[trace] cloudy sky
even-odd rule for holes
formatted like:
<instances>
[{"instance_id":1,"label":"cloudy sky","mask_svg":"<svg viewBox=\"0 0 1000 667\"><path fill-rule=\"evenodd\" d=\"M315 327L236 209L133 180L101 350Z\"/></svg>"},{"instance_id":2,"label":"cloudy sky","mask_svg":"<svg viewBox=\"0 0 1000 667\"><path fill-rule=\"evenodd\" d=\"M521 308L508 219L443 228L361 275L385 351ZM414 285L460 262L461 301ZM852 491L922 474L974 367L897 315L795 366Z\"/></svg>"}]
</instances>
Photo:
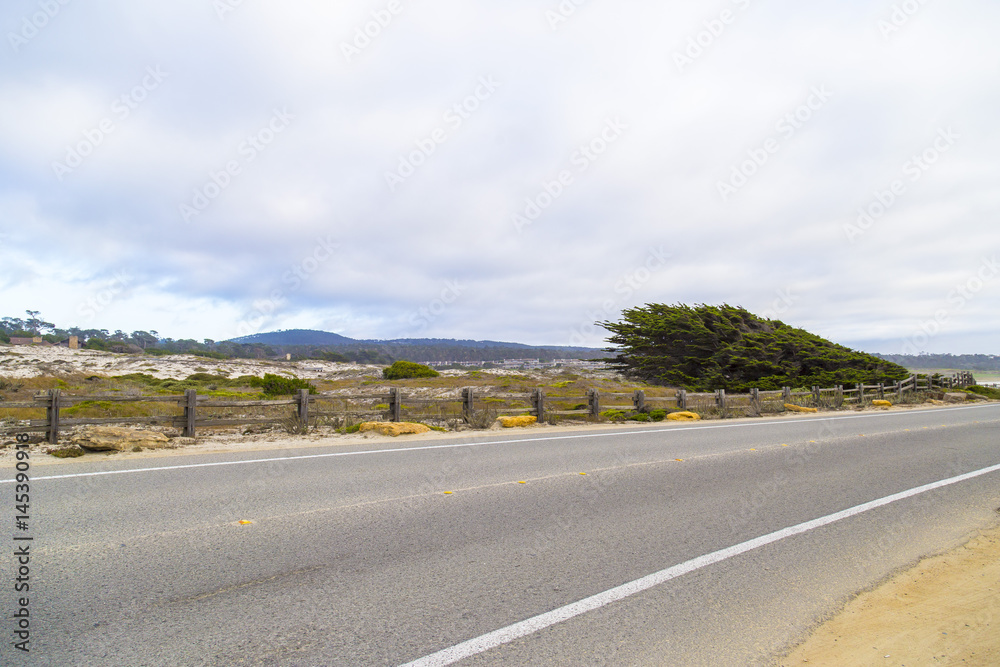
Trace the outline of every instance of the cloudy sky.
<instances>
[{"instance_id":1,"label":"cloudy sky","mask_svg":"<svg viewBox=\"0 0 1000 667\"><path fill-rule=\"evenodd\" d=\"M283 328L319 328L358 338L447 337L602 346L605 332L592 324L643 303L731 303L870 352L1000 353L1000 251L999 6L994 0L828 2L721 0L715 2L404 0L278 3L259 0L123 1L7 0L0 14L0 315L20 315L30 307L61 326L158 330L162 336L220 339Z\"/></svg>"}]
</instances>

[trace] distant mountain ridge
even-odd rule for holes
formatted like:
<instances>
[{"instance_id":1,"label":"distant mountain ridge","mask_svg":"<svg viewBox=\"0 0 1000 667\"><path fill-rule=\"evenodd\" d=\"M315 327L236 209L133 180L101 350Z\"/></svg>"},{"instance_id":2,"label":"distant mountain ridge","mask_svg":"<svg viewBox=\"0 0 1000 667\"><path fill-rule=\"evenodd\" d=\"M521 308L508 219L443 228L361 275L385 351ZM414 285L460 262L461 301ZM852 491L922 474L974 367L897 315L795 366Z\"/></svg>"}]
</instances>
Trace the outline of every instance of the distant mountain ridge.
<instances>
[{"instance_id":1,"label":"distant mountain ridge","mask_svg":"<svg viewBox=\"0 0 1000 667\"><path fill-rule=\"evenodd\" d=\"M578 351L589 354L604 351L599 348L592 348L568 346L534 346L521 343L427 338L412 338L383 340L371 339L354 339L330 332L304 329L293 329L259 333L232 339L227 342L242 344L256 344L276 346L292 346L296 345L317 346L337 346L352 347L366 345L387 346L409 346L463 348L473 348L477 349L494 348L533 350L548 350L566 352Z\"/></svg>"}]
</instances>

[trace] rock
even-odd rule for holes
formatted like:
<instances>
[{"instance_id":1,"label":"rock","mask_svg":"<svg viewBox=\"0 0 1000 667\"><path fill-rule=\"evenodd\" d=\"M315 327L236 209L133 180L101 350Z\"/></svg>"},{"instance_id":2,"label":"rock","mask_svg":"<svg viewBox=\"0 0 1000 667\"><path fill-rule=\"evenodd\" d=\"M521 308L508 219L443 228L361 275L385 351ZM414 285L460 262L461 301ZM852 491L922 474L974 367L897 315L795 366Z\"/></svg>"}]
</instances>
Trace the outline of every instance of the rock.
<instances>
[{"instance_id":1,"label":"rock","mask_svg":"<svg viewBox=\"0 0 1000 667\"><path fill-rule=\"evenodd\" d=\"M504 416L497 419L500 425L505 428L526 427L537 423L537 418L534 416Z\"/></svg>"},{"instance_id":2,"label":"rock","mask_svg":"<svg viewBox=\"0 0 1000 667\"><path fill-rule=\"evenodd\" d=\"M154 449L162 448L170 446L170 440L162 434L154 431L145 431L125 428L105 426L84 427L71 437L71 443L77 445L85 450L98 451L133 451L135 447Z\"/></svg>"},{"instance_id":3,"label":"rock","mask_svg":"<svg viewBox=\"0 0 1000 667\"><path fill-rule=\"evenodd\" d=\"M784 404L784 408L789 411L807 413L817 413L818 409L816 408L806 407L790 404Z\"/></svg>"},{"instance_id":4,"label":"rock","mask_svg":"<svg viewBox=\"0 0 1000 667\"><path fill-rule=\"evenodd\" d=\"M963 392L950 392L944 394L944 401L947 403L957 403L966 401L969 397Z\"/></svg>"},{"instance_id":5,"label":"rock","mask_svg":"<svg viewBox=\"0 0 1000 667\"><path fill-rule=\"evenodd\" d=\"M893 405L890 401L886 400L872 400L872 406L877 407L889 408Z\"/></svg>"},{"instance_id":6,"label":"rock","mask_svg":"<svg viewBox=\"0 0 1000 667\"><path fill-rule=\"evenodd\" d=\"M697 421L702 418L696 413L688 411L681 411L679 412L675 412L669 413L666 417L667 420L672 421Z\"/></svg>"},{"instance_id":7,"label":"rock","mask_svg":"<svg viewBox=\"0 0 1000 667\"><path fill-rule=\"evenodd\" d=\"M366 422L361 424L359 430L363 433L373 431L385 435L394 437L407 434L419 434L431 431L430 427L423 424L400 422Z\"/></svg>"}]
</instances>

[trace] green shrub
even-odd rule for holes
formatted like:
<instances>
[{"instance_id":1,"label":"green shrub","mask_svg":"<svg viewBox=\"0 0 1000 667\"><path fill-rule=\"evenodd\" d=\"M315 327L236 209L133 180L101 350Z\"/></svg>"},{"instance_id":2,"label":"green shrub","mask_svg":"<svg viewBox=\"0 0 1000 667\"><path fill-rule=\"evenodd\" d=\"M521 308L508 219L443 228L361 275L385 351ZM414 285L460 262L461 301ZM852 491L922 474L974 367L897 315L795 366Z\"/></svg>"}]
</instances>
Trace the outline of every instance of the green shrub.
<instances>
[{"instance_id":1,"label":"green shrub","mask_svg":"<svg viewBox=\"0 0 1000 667\"><path fill-rule=\"evenodd\" d=\"M173 354L171 351L163 349L157 348L147 348L144 350L144 354L152 356L165 356Z\"/></svg>"},{"instance_id":2,"label":"green shrub","mask_svg":"<svg viewBox=\"0 0 1000 667\"><path fill-rule=\"evenodd\" d=\"M383 377L387 380L398 380L416 378L440 377L439 373L428 366L406 361L396 361L390 367L383 369Z\"/></svg>"},{"instance_id":3,"label":"green shrub","mask_svg":"<svg viewBox=\"0 0 1000 667\"><path fill-rule=\"evenodd\" d=\"M991 387L987 387L975 385L965 388L966 392L971 393L988 398L996 400L1000 400L1000 389Z\"/></svg>"},{"instance_id":4,"label":"green shrub","mask_svg":"<svg viewBox=\"0 0 1000 667\"><path fill-rule=\"evenodd\" d=\"M667 412L663 409L654 409L649 412L650 418L654 421L662 421L666 418Z\"/></svg>"},{"instance_id":5,"label":"green shrub","mask_svg":"<svg viewBox=\"0 0 1000 667\"><path fill-rule=\"evenodd\" d=\"M646 413L636 413L629 415L628 419L632 421L645 422L651 421L651 416Z\"/></svg>"},{"instance_id":6,"label":"green shrub","mask_svg":"<svg viewBox=\"0 0 1000 667\"><path fill-rule=\"evenodd\" d=\"M195 350L186 353L195 356L220 360L230 359L230 356L221 352L209 351Z\"/></svg>"},{"instance_id":7,"label":"green shrub","mask_svg":"<svg viewBox=\"0 0 1000 667\"><path fill-rule=\"evenodd\" d=\"M198 372L190 375L187 377L187 381L192 382L220 382L227 383L229 378L219 375L214 375L202 372Z\"/></svg>"},{"instance_id":8,"label":"green shrub","mask_svg":"<svg viewBox=\"0 0 1000 667\"><path fill-rule=\"evenodd\" d=\"M623 421L628 417L625 412L621 410L607 410L599 414L601 417L610 421L614 421L618 422Z\"/></svg>"},{"instance_id":9,"label":"green shrub","mask_svg":"<svg viewBox=\"0 0 1000 667\"><path fill-rule=\"evenodd\" d=\"M266 374L261 378L254 377L250 382L251 386L261 388L264 395L270 397L296 394L300 389L308 389L310 394L316 394L317 392L314 386L306 380L295 377L290 378L273 374Z\"/></svg>"}]
</instances>

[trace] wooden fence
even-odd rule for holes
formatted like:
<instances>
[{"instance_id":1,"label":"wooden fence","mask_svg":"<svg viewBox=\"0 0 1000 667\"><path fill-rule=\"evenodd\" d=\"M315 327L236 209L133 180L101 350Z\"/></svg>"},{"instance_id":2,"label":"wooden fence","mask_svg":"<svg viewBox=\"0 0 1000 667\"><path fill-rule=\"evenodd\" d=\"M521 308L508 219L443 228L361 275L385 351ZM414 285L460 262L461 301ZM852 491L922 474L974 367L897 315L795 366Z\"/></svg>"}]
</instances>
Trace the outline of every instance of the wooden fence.
<instances>
[{"instance_id":1,"label":"wooden fence","mask_svg":"<svg viewBox=\"0 0 1000 667\"><path fill-rule=\"evenodd\" d=\"M56 389L37 395L29 402L0 402L0 434L45 432L49 442L55 444L62 429L74 426L109 424L144 424L180 428L185 437L194 437L200 428L265 424L282 424L304 430L322 418L351 419L385 419L396 422L417 419L461 419L467 421L482 409L496 415L532 414L541 422L555 416L584 416L595 419L608 409L643 413L657 409L692 410L722 416L756 416L766 412L781 412L788 403L812 407L839 408L848 404L861 405L876 399L901 400L906 393L975 385L972 373L961 373L949 377L915 375L891 385L882 384L827 388L814 387L808 391L793 391L788 387L775 391L752 390L746 394L727 394L724 389L709 393L690 393L679 389L674 396L648 396L641 388L628 393L591 390L580 396L547 396L541 387L528 393L500 393L477 395L474 388L465 388L457 398L427 398L407 397L401 388L391 388L388 394L311 395L304 389L292 398L275 400L221 400L211 396L199 396L195 390L188 390L182 395L154 396L69 396ZM170 413L144 416L85 418L66 417L63 411L85 403L118 404L174 404ZM4 411L14 409L38 411L38 419L3 419ZM266 414L262 416L247 416L249 408ZM238 409L245 414L230 414Z\"/></svg>"}]
</instances>

